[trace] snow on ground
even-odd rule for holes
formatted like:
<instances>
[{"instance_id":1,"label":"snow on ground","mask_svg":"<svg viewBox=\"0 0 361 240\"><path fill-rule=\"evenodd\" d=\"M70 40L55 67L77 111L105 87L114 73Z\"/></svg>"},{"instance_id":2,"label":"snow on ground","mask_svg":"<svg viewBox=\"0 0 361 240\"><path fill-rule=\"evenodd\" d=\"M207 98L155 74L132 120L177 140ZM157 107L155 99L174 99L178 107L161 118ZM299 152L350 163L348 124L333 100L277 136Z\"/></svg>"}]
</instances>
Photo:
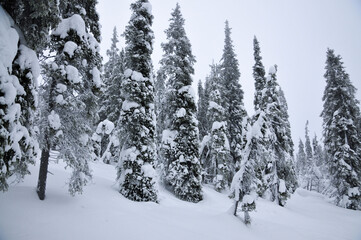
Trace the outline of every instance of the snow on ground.
<instances>
[{"instance_id":1,"label":"snow on ground","mask_svg":"<svg viewBox=\"0 0 361 240\"><path fill-rule=\"evenodd\" d=\"M41 240L45 239L60 240L100 239L109 240L113 239L134 240L152 239L161 240L195 239L200 240L231 240L235 239L260 240L361 240L361 212L339 208L329 203L322 195L304 190L298 189L284 208L262 199L257 200L257 212L251 213L252 225L247 227L243 223L241 218L237 218L232 215L232 202L225 194L221 194L208 187L204 187L204 200L197 204L181 201L162 188L160 190L159 204L153 203L142 203L129 201L118 192L115 183L116 172L113 166L100 163L91 163L94 175L93 182L85 188L83 195L72 197L68 194L66 181L71 175L70 169L64 170L64 164L60 161L58 165L51 161L49 168L48 182L45 201L39 201L35 189L37 178L39 163L31 168L32 175L26 177L24 182L11 186L8 192L0 194L0 240Z\"/></svg>"}]
</instances>

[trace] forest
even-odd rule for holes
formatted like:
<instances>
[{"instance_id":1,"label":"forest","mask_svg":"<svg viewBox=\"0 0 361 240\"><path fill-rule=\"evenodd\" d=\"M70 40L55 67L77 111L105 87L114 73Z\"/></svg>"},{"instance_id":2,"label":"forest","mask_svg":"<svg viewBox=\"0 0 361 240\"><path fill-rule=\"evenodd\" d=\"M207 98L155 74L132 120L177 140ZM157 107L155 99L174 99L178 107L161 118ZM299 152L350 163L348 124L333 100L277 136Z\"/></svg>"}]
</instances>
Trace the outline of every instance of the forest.
<instances>
[{"instance_id":1,"label":"forest","mask_svg":"<svg viewBox=\"0 0 361 240\"><path fill-rule=\"evenodd\" d=\"M309 122L305 123L304 139L295 144L292 140L287 101L277 78L278 65L274 65L266 70L262 59L261 44L255 35L253 42L254 59L253 74L255 91L254 98L254 113L249 115L244 106L244 92L241 86L239 64L232 39L232 29L229 22L225 20L223 53L220 61L211 63L207 79L198 82L198 89L192 88L195 58L185 30L185 21L178 3L170 13L169 26L165 31L166 41L161 44L163 55L158 69L154 69L152 59L154 36L152 28L153 18L150 0L134 0L130 7L133 13L122 34L114 27L111 46L106 52L108 60L104 63L100 51L101 31L96 7L97 1L0 0L0 191L0 196L11 190L14 181L21 182L30 172L29 168L36 163L39 168L36 189L39 200L47 201L49 162L62 160L71 172L69 179L64 179L71 197L86 192L86 186L92 183L92 163L103 163L115 168L116 189L124 198L137 202L160 202L159 185L180 200L200 204L204 199L205 185L233 200L232 215L242 214L243 223L250 226L252 213L257 210L258 201L267 201L283 207L299 188L316 192L328 197L336 206L353 210L361 210L361 122L360 103L356 96L356 89L347 73L341 56L329 48L325 54L325 64L322 121L323 135L310 137ZM118 46L120 35L125 39L124 49Z\"/></svg>"}]
</instances>

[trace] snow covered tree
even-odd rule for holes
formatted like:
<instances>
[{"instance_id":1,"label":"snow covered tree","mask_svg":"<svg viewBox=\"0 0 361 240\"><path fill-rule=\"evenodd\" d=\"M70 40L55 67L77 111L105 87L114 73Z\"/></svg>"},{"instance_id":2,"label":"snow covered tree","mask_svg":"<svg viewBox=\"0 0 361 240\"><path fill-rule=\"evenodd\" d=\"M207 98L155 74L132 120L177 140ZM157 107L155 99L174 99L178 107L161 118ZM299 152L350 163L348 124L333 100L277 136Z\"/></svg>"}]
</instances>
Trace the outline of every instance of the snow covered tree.
<instances>
[{"instance_id":1,"label":"snow covered tree","mask_svg":"<svg viewBox=\"0 0 361 240\"><path fill-rule=\"evenodd\" d=\"M247 113L244 107L243 100L243 90L241 89L241 85L239 81L240 75L239 68L239 64L236 56L231 38L231 30L227 20L225 26L225 43L221 63L221 75L223 87L221 91L221 96L223 100L222 106L226 109L227 123L232 158L234 164L239 163L241 159L241 153L245 144L244 140L247 122L248 120Z\"/></svg>"},{"instance_id":2,"label":"snow covered tree","mask_svg":"<svg viewBox=\"0 0 361 240\"><path fill-rule=\"evenodd\" d=\"M221 105L222 101L220 93L221 85L221 80L219 74L219 66L213 64L209 79L210 83L209 104L207 115L207 121L212 125L210 132L206 137L210 140L206 150L208 151L206 160L207 160L203 166L207 175L211 177L217 191L221 191L228 188L231 178L231 172L233 164L232 164L228 139L228 131L226 123L225 109Z\"/></svg>"},{"instance_id":3,"label":"snow covered tree","mask_svg":"<svg viewBox=\"0 0 361 240\"><path fill-rule=\"evenodd\" d=\"M35 136L34 119L36 103L37 79L40 73L37 55L41 53L48 44L48 33L51 26L55 25L58 20L55 2L52 2L40 0L36 2L30 1L14 0L16 1L0 1L1 32L0 69L0 147L0 190L4 191L8 189L7 179L12 176L15 176L16 180L21 180L28 172L28 164L33 164L37 156L38 146ZM37 14L28 14L33 12Z\"/></svg>"},{"instance_id":4,"label":"snow covered tree","mask_svg":"<svg viewBox=\"0 0 361 240\"><path fill-rule=\"evenodd\" d=\"M26 46L36 52L37 56L41 56L44 50L48 47L49 41L49 32L50 28L54 27L60 21L59 17L56 1L40 0L35 0L31 1L25 0L0 0L1 5L8 13L12 18L14 22L13 27L18 31L20 39L21 44Z\"/></svg>"},{"instance_id":5,"label":"snow covered tree","mask_svg":"<svg viewBox=\"0 0 361 240\"><path fill-rule=\"evenodd\" d=\"M278 96L280 103L280 111L284 126L283 126L285 131L283 139L284 143L285 150L289 153L292 158L294 157L294 144L292 139L290 122L289 121L288 106L287 101L285 97L284 91L282 90L281 86L279 86L278 91ZM295 164L291 163L289 163L293 165Z\"/></svg>"},{"instance_id":6,"label":"snow covered tree","mask_svg":"<svg viewBox=\"0 0 361 240\"><path fill-rule=\"evenodd\" d=\"M317 138L316 134L312 140L313 156L313 162L315 177L313 184L316 191L322 193L327 187L327 178L324 176L327 176L327 168L325 164L325 155L322 147Z\"/></svg>"},{"instance_id":7,"label":"snow covered tree","mask_svg":"<svg viewBox=\"0 0 361 240\"><path fill-rule=\"evenodd\" d=\"M155 184L156 177L154 167L156 156L155 124L154 87L152 68L151 55L153 50L152 45L154 37L151 27L153 19L151 5L148 0L138 0L130 5L133 13L124 33L126 42L125 53L125 67L124 78L122 81L122 96L124 100L122 106L119 122L122 126L122 130L119 133L119 137L122 148L120 155L120 160L118 166L118 179L120 183L120 193L129 199L135 201L157 201L157 190Z\"/></svg>"},{"instance_id":8,"label":"snow covered tree","mask_svg":"<svg viewBox=\"0 0 361 240\"><path fill-rule=\"evenodd\" d=\"M263 96L265 105L265 110L275 136L275 139L273 144L274 150L271 157L270 157L265 171L266 183L267 181L266 190L267 194L272 201L277 201L281 206L285 205L287 198L289 198L290 193L293 193L296 188L297 184L295 172L289 143L290 142L286 133L289 125L286 121L282 113L281 104L279 96L279 86L276 80L277 65L270 67L269 74L266 79L265 92Z\"/></svg>"},{"instance_id":9,"label":"snow covered tree","mask_svg":"<svg viewBox=\"0 0 361 240\"><path fill-rule=\"evenodd\" d=\"M340 55L335 55L334 50L327 49L326 72L324 76L326 79L326 85L323 97L324 104L321 115L323 119L323 132L325 148L330 158L328 162L331 178L331 182L335 189L336 205L351 209L361 209L361 187L360 174L361 170L360 166L361 159L360 152L361 144L357 127L357 123L360 117L359 101L355 98L356 89L351 82L349 76L346 72Z\"/></svg>"},{"instance_id":10,"label":"snow covered tree","mask_svg":"<svg viewBox=\"0 0 361 240\"><path fill-rule=\"evenodd\" d=\"M111 134L103 134L101 138L98 140L101 147L98 156L106 163L118 162L119 153L119 145L118 134L120 126L118 124L122 102L121 89L121 83L123 78L124 66L124 51L119 51L117 44L119 42L116 27L114 27L111 46L106 53L109 59L104 66L104 84L103 93L101 99L99 114L100 120L103 121L107 120L112 122L115 126L114 132L113 130Z\"/></svg>"},{"instance_id":11,"label":"snow covered tree","mask_svg":"<svg viewBox=\"0 0 361 240\"><path fill-rule=\"evenodd\" d=\"M168 122L163 133L163 138L162 151L167 162L165 165L165 182L174 192L179 198L187 201L196 202L202 200L201 177L201 168L198 156L198 130L197 126L195 97L192 91L192 78L191 76L194 72L193 66L195 59L191 51L191 45L186 35L184 27L184 20L180 11L180 6L177 4L171 15L170 24L169 28L165 31L168 41L162 44L164 53L160 64L167 78L166 91L165 96L168 109L166 113L166 118Z\"/></svg>"},{"instance_id":12,"label":"snow covered tree","mask_svg":"<svg viewBox=\"0 0 361 240\"><path fill-rule=\"evenodd\" d=\"M259 53L261 53L259 43L255 35L254 38L253 42L254 48L254 57L255 63L253 67L253 76L255 80L255 92L254 103L254 107L256 111L262 108L262 90L264 89L266 81L265 73L265 69L262 62L262 58Z\"/></svg>"},{"instance_id":13,"label":"snow covered tree","mask_svg":"<svg viewBox=\"0 0 361 240\"><path fill-rule=\"evenodd\" d=\"M198 94L199 98L198 99L198 109L197 114L199 133L199 140L200 138L201 142L205 135L207 135L210 128L209 123L207 117L207 112L209 105L209 95L210 81L209 77L207 77L205 83L205 87L203 88L202 82L203 81L199 80L198 85Z\"/></svg>"},{"instance_id":14,"label":"snow covered tree","mask_svg":"<svg viewBox=\"0 0 361 240\"><path fill-rule=\"evenodd\" d=\"M101 107L99 115L100 115L100 120L108 119L114 123L119 119L120 110L119 105L120 107L122 102L120 93L121 87L121 83L122 77L124 70L124 64L123 59L117 45L118 41L119 43L116 27L114 27L113 31L113 35L111 41L111 46L106 53L109 59L104 65L104 93L101 100Z\"/></svg>"},{"instance_id":15,"label":"snow covered tree","mask_svg":"<svg viewBox=\"0 0 361 240\"><path fill-rule=\"evenodd\" d=\"M165 86L166 76L163 70L165 69L160 69L157 73L156 81L155 86L155 108L157 120L156 125L156 136L157 140L156 142L157 146L158 160L157 164L159 169L161 173L165 173L163 172L165 161L164 162L163 152L161 151L162 141L162 134L165 127L167 125L166 112L168 108L165 97Z\"/></svg>"},{"instance_id":16,"label":"snow covered tree","mask_svg":"<svg viewBox=\"0 0 361 240\"><path fill-rule=\"evenodd\" d=\"M305 131L305 147L306 159L307 163L305 164L309 164L310 161L311 163L313 156L311 144L311 141L310 140L308 126L309 122L307 121L306 120Z\"/></svg>"},{"instance_id":17,"label":"snow covered tree","mask_svg":"<svg viewBox=\"0 0 361 240\"><path fill-rule=\"evenodd\" d=\"M307 167L306 154L304 149L304 145L301 139L299 141L297 157L296 166L297 172L300 178L304 176L306 172L305 168Z\"/></svg>"},{"instance_id":18,"label":"snow covered tree","mask_svg":"<svg viewBox=\"0 0 361 240\"><path fill-rule=\"evenodd\" d=\"M264 112L260 112L255 115L253 126L248 123L247 139L247 143L243 151L243 157L240 164L240 168L234 175L231 186L232 196L234 196L235 205L234 214L236 217L238 209L238 205L241 204L241 209L244 213L244 220L245 224L251 224L251 219L249 213L250 211L254 211L256 207L255 201L257 197L258 190L262 184L257 176L257 171L260 170L260 161L265 161L266 156L268 158L265 141L269 141L267 134L270 132L261 130L267 130L267 121L265 121L265 116Z\"/></svg>"},{"instance_id":19,"label":"snow covered tree","mask_svg":"<svg viewBox=\"0 0 361 240\"><path fill-rule=\"evenodd\" d=\"M88 161L93 158L93 145L91 139L97 119L97 100L96 94L102 85L100 77L101 58L99 54L99 32L98 17L95 10L96 1L78 2L63 1L58 5L62 19L58 26L52 30L50 51L55 57L43 66L44 70L44 84L42 88L40 121L39 121L41 149L41 159L37 192L42 201L45 197L46 181L50 150L59 150L58 158L64 160L68 166L73 169L72 175L69 181L69 191L71 195L82 193L83 189L91 177Z\"/></svg>"}]
</instances>

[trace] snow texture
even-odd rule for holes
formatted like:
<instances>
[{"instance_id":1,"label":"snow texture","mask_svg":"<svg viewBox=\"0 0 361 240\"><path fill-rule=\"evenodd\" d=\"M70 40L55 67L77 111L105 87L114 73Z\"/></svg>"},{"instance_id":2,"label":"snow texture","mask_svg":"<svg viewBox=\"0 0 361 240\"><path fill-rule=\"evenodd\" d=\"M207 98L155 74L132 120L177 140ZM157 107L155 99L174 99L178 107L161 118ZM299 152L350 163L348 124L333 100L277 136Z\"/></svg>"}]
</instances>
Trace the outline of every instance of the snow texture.
<instances>
[{"instance_id":1,"label":"snow texture","mask_svg":"<svg viewBox=\"0 0 361 240\"><path fill-rule=\"evenodd\" d=\"M120 239L195 240L205 239L212 240L237 240L241 239L254 240L347 240L354 240L361 239L361 212L344 209L331 205L325 197L317 193L300 189L290 198L285 207L281 207L271 202L261 199L256 200L257 206L257 211L252 213L252 225L247 227L242 223L242 217L233 217L234 206L232 200L228 198L226 194L219 193L208 187L204 187L204 200L197 204L181 201L161 187L159 191L159 203L139 202L134 202L122 197L114 186L114 178L116 171L113 166L98 162L89 164L93 172L93 183L88 186L82 195L71 197L64 186L64 180L70 177L71 169L64 169L66 164L60 160L58 165L50 161L49 171L55 175L49 175L47 196L44 202L40 202L34 191L34 187L37 181L39 162L34 166L30 166L31 175L26 176L23 182L10 187L8 193L0 193L0 239L36 240L43 239L61 240L65 239L110 240Z\"/></svg>"},{"instance_id":2,"label":"snow texture","mask_svg":"<svg viewBox=\"0 0 361 240\"><path fill-rule=\"evenodd\" d=\"M69 41L65 43L63 51L65 52L72 58L74 54L74 52L77 48L78 46L75 42L71 41Z\"/></svg>"},{"instance_id":3,"label":"snow texture","mask_svg":"<svg viewBox=\"0 0 361 240\"><path fill-rule=\"evenodd\" d=\"M282 179L280 179L279 182L279 192L281 193L285 193L287 191L285 181Z\"/></svg>"},{"instance_id":4,"label":"snow texture","mask_svg":"<svg viewBox=\"0 0 361 240\"><path fill-rule=\"evenodd\" d=\"M276 74L277 71L275 66L274 65L270 67L269 70L269 74Z\"/></svg>"},{"instance_id":5,"label":"snow texture","mask_svg":"<svg viewBox=\"0 0 361 240\"><path fill-rule=\"evenodd\" d=\"M225 126L225 122L221 122L215 121L214 123L213 121L212 128L212 132L221 128Z\"/></svg>"},{"instance_id":6,"label":"snow texture","mask_svg":"<svg viewBox=\"0 0 361 240\"><path fill-rule=\"evenodd\" d=\"M80 79L78 69L73 66L69 65L67 65L65 69L67 75L67 79L71 82L75 84L80 83Z\"/></svg>"},{"instance_id":7,"label":"snow texture","mask_svg":"<svg viewBox=\"0 0 361 240\"><path fill-rule=\"evenodd\" d=\"M96 88L100 88L102 85L102 81L100 76L100 72L97 67L94 67L92 70L93 82Z\"/></svg>"},{"instance_id":8,"label":"snow texture","mask_svg":"<svg viewBox=\"0 0 361 240\"><path fill-rule=\"evenodd\" d=\"M182 108L178 109L178 111L176 112L176 116L177 118L181 118L185 116L186 114L186 110L183 108Z\"/></svg>"},{"instance_id":9,"label":"snow texture","mask_svg":"<svg viewBox=\"0 0 361 240\"><path fill-rule=\"evenodd\" d=\"M55 130L58 130L61 126L60 118L58 114L56 114L54 110L52 111L51 112L49 116L48 114L48 118L49 126Z\"/></svg>"},{"instance_id":10,"label":"snow texture","mask_svg":"<svg viewBox=\"0 0 361 240\"><path fill-rule=\"evenodd\" d=\"M79 14L75 14L71 16L71 17L63 19L62 20L52 34L59 36L62 38L66 38L68 36L68 32L72 29L77 33L80 38L83 38L86 34L85 22Z\"/></svg>"},{"instance_id":11,"label":"snow texture","mask_svg":"<svg viewBox=\"0 0 361 240\"><path fill-rule=\"evenodd\" d=\"M3 66L4 67L10 71L11 71L12 67L12 62L16 55L18 50L18 46L19 36L15 29L11 27L14 24L13 21L7 14L1 6L0 7L0 58L0 62Z\"/></svg>"},{"instance_id":12,"label":"snow texture","mask_svg":"<svg viewBox=\"0 0 361 240\"><path fill-rule=\"evenodd\" d=\"M122 103L122 110L124 111L128 111L132 108L138 108L140 105L138 103L126 100Z\"/></svg>"},{"instance_id":13,"label":"snow texture","mask_svg":"<svg viewBox=\"0 0 361 240\"><path fill-rule=\"evenodd\" d=\"M59 83L58 83L56 87L56 91L59 93L62 93L66 91L67 90L67 86L63 84Z\"/></svg>"},{"instance_id":14,"label":"snow texture","mask_svg":"<svg viewBox=\"0 0 361 240\"><path fill-rule=\"evenodd\" d=\"M107 119L105 119L105 120L99 123L97 127L96 132L98 134L106 134L108 135L113 131L114 127L114 123L110 121Z\"/></svg>"},{"instance_id":15,"label":"snow texture","mask_svg":"<svg viewBox=\"0 0 361 240\"><path fill-rule=\"evenodd\" d=\"M145 8L149 15L152 15L152 7L151 3L147 2L148 3L144 3L143 2L142 7Z\"/></svg>"},{"instance_id":16,"label":"snow texture","mask_svg":"<svg viewBox=\"0 0 361 240\"><path fill-rule=\"evenodd\" d=\"M143 173L145 177L148 177L154 179L157 177L157 174L154 168L151 164L147 163L145 163L141 168Z\"/></svg>"},{"instance_id":17,"label":"snow texture","mask_svg":"<svg viewBox=\"0 0 361 240\"><path fill-rule=\"evenodd\" d=\"M142 73L135 71L133 71L131 77L132 80L137 81L144 81L145 79L142 74Z\"/></svg>"}]
</instances>

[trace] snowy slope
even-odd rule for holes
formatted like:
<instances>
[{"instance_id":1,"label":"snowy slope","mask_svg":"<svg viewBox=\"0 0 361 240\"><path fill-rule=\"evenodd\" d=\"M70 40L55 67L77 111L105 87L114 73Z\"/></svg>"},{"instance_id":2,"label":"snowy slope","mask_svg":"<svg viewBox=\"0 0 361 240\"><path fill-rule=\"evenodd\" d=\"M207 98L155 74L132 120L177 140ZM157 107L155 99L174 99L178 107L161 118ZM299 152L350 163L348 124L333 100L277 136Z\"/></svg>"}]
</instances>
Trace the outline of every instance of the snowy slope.
<instances>
[{"instance_id":1,"label":"snowy slope","mask_svg":"<svg viewBox=\"0 0 361 240\"><path fill-rule=\"evenodd\" d=\"M129 201L117 192L117 187L114 183L116 172L114 167L100 163L91 164L94 177L93 182L85 190L82 196L71 197L68 193L65 181L71 175L69 170L64 171L64 163L56 164L52 162L49 167L49 171L55 175L49 174L46 199L42 201L38 200L35 188L37 181L38 165L31 168L32 175L26 177L24 182L10 187L9 191L5 193L0 193L0 240L38 240L49 239L54 240L105 239L140 240L144 239L171 240L183 239L231 240L236 239L259 240L263 239L272 240L361 240L361 212L343 209L332 205L321 195L299 189L288 202L285 209L274 204L261 199L257 201L257 212L251 214L253 221L251 226L246 227L240 219L235 217L231 214L232 201L226 195L218 193L209 188L204 187L205 199L197 204L180 201L164 190L160 189L160 203L141 203Z\"/></svg>"}]
</instances>

